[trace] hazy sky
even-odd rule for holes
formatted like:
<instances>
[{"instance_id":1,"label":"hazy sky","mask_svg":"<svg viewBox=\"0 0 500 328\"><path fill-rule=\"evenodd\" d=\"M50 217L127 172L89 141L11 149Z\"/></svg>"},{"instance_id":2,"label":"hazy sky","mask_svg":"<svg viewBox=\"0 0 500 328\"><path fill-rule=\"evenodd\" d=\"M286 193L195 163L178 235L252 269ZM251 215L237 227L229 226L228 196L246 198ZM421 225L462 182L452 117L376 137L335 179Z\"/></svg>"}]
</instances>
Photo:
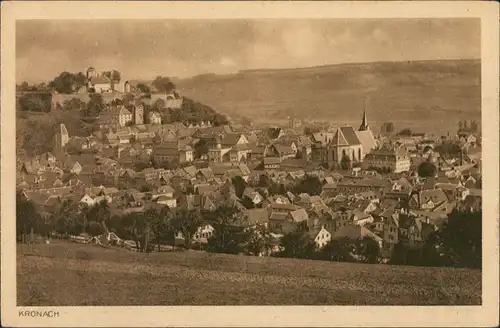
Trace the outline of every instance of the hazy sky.
<instances>
[{"instance_id":1,"label":"hazy sky","mask_svg":"<svg viewBox=\"0 0 500 328\"><path fill-rule=\"evenodd\" d=\"M266 20L145 20L95 21L91 20L53 21L18 21L16 44L17 81L38 82L51 79L61 71L84 72L88 66L93 66L98 70L116 69L122 72L122 77L128 79L152 78L157 75L184 77L207 73L229 73L244 69L301 67L353 62L389 61L440 59L480 58L480 23L478 19L377 19L281 20Z\"/></svg>"}]
</instances>

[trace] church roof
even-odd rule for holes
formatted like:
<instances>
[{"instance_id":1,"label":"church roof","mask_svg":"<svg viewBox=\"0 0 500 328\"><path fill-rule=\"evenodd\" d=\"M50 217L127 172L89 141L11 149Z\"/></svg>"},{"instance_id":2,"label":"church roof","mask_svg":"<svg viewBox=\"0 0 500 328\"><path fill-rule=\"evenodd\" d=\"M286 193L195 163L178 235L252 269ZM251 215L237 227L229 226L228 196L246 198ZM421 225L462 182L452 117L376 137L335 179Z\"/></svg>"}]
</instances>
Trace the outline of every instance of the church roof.
<instances>
[{"instance_id":1,"label":"church roof","mask_svg":"<svg viewBox=\"0 0 500 328\"><path fill-rule=\"evenodd\" d=\"M347 146L349 145L347 141L340 128L338 128L336 132L332 141L333 144L339 146Z\"/></svg>"},{"instance_id":2,"label":"church roof","mask_svg":"<svg viewBox=\"0 0 500 328\"><path fill-rule=\"evenodd\" d=\"M371 131L369 130L366 130L362 131L357 131L355 132L360 142L363 147L364 152L366 153L373 149L375 149L377 145L377 142L374 137Z\"/></svg>"},{"instance_id":3,"label":"church roof","mask_svg":"<svg viewBox=\"0 0 500 328\"><path fill-rule=\"evenodd\" d=\"M352 126L346 126L344 127L339 127L336 132L332 141L332 144L336 146L346 146L357 145L361 144L360 141L357 136L355 131Z\"/></svg>"}]
</instances>

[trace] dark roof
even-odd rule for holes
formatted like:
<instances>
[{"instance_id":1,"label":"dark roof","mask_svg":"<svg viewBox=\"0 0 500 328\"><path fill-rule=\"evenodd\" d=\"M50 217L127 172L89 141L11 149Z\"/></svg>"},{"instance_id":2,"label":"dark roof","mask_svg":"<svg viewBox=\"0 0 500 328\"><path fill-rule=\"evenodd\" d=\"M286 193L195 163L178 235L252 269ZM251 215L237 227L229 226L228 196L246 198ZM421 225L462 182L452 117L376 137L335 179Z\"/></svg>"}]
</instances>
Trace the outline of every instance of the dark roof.
<instances>
[{"instance_id":1,"label":"dark roof","mask_svg":"<svg viewBox=\"0 0 500 328\"><path fill-rule=\"evenodd\" d=\"M280 164L281 162L280 158L276 157L265 157L263 161L264 163L264 165L275 164Z\"/></svg>"}]
</instances>

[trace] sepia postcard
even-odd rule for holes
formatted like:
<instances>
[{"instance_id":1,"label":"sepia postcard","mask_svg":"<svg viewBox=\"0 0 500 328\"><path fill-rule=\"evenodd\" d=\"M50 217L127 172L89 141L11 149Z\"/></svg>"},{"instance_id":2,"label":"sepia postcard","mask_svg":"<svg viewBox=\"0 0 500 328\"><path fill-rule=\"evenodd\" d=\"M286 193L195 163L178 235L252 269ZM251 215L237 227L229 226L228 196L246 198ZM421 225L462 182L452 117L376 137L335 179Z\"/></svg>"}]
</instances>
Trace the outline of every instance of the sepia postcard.
<instances>
[{"instance_id":1,"label":"sepia postcard","mask_svg":"<svg viewBox=\"0 0 500 328\"><path fill-rule=\"evenodd\" d=\"M100 2L18 1L1 3L1 323L5 327L315 327L346 326L486 327L499 325L499 7L497 2L258 2Z\"/></svg>"}]
</instances>

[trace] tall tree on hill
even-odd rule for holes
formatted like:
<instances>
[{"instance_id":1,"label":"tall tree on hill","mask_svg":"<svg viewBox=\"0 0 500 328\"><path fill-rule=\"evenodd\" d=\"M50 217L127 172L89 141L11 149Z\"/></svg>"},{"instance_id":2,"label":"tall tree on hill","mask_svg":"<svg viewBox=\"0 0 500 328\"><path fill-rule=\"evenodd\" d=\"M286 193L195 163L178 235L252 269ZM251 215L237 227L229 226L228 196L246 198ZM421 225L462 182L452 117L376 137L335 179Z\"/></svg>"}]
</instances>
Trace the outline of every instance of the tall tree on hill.
<instances>
[{"instance_id":1,"label":"tall tree on hill","mask_svg":"<svg viewBox=\"0 0 500 328\"><path fill-rule=\"evenodd\" d=\"M244 251L248 235L239 227L237 223L239 219L238 212L234 207L226 205L221 205L209 216L210 224L215 228L213 235L208 239L207 250L211 252L237 254Z\"/></svg>"},{"instance_id":2,"label":"tall tree on hill","mask_svg":"<svg viewBox=\"0 0 500 328\"><path fill-rule=\"evenodd\" d=\"M30 234L32 230L36 233L37 224L41 221L41 216L37 212L34 205L31 201L27 200L21 192L17 192L16 199L16 235L19 241L23 241L23 236Z\"/></svg>"},{"instance_id":3,"label":"tall tree on hill","mask_svg":"<svg viewBox=\"0 0 500 328\"><path fill-rule=\"evenodd\" d=\"M137 84L137 87L136 87L139 92L144 93L150 93L151 91L150 87L143 83L141 83Z\"/></svg>"},{"instance_id":4,"label":"tall tree on hill","mask_svg":"<svg viewBox=\"0 0 500 328\"><path fill-rule=\"evenodd\" d=\"M295 231L291 232L284 235L281 241L281 245L284 249L280 256L291 258L310 258L313 254L315 246L307 232L299 229Z\"/></svg>"},{"instance_id":5,"label":"tall tree on hill","mask_svg":"<svg viewBox=\"0 0 500 328\"><path fill-rule=\"evenodd\" d=\"M482 211L471 211L467 210L463 211L455 209L450 214L443 228L440 233L444 255L450 265L462 267L481 268L482 264Z\"/></svg>"},{"instance_id":6,"label":"tall tree on hill","mask_svg":"<svg viewBox=\"0 0 500 328\"><path fill-rule=\"evenodd\" d=\"M198 229L202 225L204 221L201 215L200 211L196 210L179 209L173 213L173 225L176 232L181 232L184 238L185 242L185 247L190 249L192 237Z\"/></svg>"},{"instance_id":7,"label":"tall tree on hill","mask_svg":"<svg viewBox=\"0 0 500 328\"><path fill-rule=\"evenodd\" d=\"M67 71L63 72L53 80L49 82L48 87L54 90L59 93L66 94L70 94L76 92L79 88L84 86L86 83L86 79L85 75L81 72L74 74Z\"/></svg>"},{"instance_id":8,"label":"tall tree on hill","mask_svg":"<svg viewBox=\"0 0 500 328\"><path fill-rule=\"evenodd\" d=\"M373 264L378 263L380 254L380 247L378 243L372 238L364 237L357 243L356 248L358 253L362 258L364 262Z\"/></svg>"},{"instance_id":9,"label":"tall tree on hill","mask_svg":"<svg viewBox=\"0 0 500 328\"><path fill-rule=\"evenodd\" d=\"M76 204L70 200L64 200L58 207L55 212L51 214L50 220L52 223L55 231L61 234L67 234L78 235L84 231L84 227L79 217L78 208Z\"/></svg>"},{"instance_id":10,"label":"tall tree on hill","mask_svg":"<svg viewBox=\"0 0 500 328\"><path fill-rule=\"evenodd\" d=\"M103 99L101 94L96 93L91 95L86 107L85 106L82 110L82 116L87 117L95 117L99 116L104 107L104 104Z\"/></svg>"},{"instance_id":11,"label":"tall tree on hill","mask_svg":"<svg viewBox=\"0 0 500 328\"><path fill-rule=\"evenodd\" d=\"M118 70L112 69L114 70L104 71L102 74L107 77L110 81L115 82L119 82L121 79L121 74Z\"/></svg>"},{"instance_id":12,"label":"tall tree on hill","mask_svg":"<svg viewBox=\"0 0 500 328\"><path fill-rule=\"evenodd\" d=\"M173 92L176 88L174 83L172 82L170 78L161 76L157 76L153 82L152 84L156 89L157 90L162 93L169 93Z\"/></svg>"}]
</instances>

